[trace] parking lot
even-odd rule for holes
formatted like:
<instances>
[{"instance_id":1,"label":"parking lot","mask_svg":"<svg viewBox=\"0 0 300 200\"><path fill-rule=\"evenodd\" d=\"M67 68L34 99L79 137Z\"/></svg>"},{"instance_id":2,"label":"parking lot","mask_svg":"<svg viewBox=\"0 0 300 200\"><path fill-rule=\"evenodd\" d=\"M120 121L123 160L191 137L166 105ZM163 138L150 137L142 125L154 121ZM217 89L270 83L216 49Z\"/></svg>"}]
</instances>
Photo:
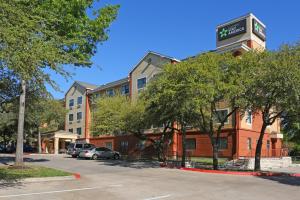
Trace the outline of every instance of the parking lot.
<instances>
[{"instance_id":1,"label":"parking lot","mask_svg":"<svg viewBox=\"0 0 300 200\"><path fill-rule=\"evenodd\" d=\"M0 199L16 199L20 200L59 199L69 200L92 199L115 200L149 200L160 199L167 200L172 199L176 200L223 199L281 199L298 200L300 195L300 179L295 177L259 177L228 175L207 174L195 172L189 172L176 169L168 169L160 168L156 162L128 162L120 160L82 160L71 158L65 155L32 155L25 158L28 163L36 165L36 164L61 169L72 172L81 174L81 179L55 182L29 183L24 184L20 183L4 184L0 185ZM9 164L13 161L13 157L9 155L0 155L0 164Z\"/></svg>"}]
</instances>

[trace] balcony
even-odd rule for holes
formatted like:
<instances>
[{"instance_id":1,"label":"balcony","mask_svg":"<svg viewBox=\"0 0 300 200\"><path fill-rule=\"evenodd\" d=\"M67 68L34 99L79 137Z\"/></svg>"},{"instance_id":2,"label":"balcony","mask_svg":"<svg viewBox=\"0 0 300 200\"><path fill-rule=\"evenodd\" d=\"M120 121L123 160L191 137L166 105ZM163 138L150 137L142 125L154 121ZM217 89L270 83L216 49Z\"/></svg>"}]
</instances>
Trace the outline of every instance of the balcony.
<instances>
[{"instance_id":1,"label":"balcony","mask_svg":"<svg viewBox=\"0 0 300 200\"><path fill-rule=\"evenodd\" d=\"M283 139L283 134L273 131L270 135L270 138L279 139Z\"/></svg>"}]
</instances>

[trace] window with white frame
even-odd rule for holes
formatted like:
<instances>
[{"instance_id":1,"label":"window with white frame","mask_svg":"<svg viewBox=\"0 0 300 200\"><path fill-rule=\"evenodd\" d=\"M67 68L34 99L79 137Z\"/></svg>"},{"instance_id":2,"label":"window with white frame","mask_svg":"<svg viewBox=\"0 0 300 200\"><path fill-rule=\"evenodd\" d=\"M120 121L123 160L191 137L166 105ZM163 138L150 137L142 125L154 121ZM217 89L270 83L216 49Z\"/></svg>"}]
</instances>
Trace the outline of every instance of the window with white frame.
<instances>
[{"instance_id":1,"label":"window with white frame","mask_svg":"<svg viewBox=\"0 0 300 200\"><path fill-rule=\"evenodd\" d=\"M79 135L83 134L82 133L82 128L80 127L76 129L76 133Z\"/></svg>"},{"instance_id":2,"label":"window with white frame","mask_svg":"<svg viewBox=\"0 0 300 200\"><path fill-rule=\"evenodd\" d=\"M247 110L246 113L246 123L250 125L252 124L252 114L251 110Z\"/></svg>"},{"instance_id":3,"label":"window with white frame","mask_svg":"<svg viewBox=\"0 0 300 200\"><path fill-rule=\"evenodd\" d=\"M74 99L70 99L69 102L69 107L73 107L74 105Z\"/></svg>"},{"instance_id":4,"label":"window with white frame","mask_svg":"<svg viewBox=\"0 0 300 200\"><path fill-rule=\"evenodd\" d=\"M114 94L114 89L110 89L106 90L107 97L108 96L114 96L115 92Z\"/></svg>"},{"instance_id":5,"label":"window with white frame","mask_svg":"<svg viewBox=\"0 0 300 200\"><path fill-rule=\"evenodd\" d=\"M125 84L121 86L121 94L124 95L129 94L129 84Z\"/></svg>"},{"instance_id":6,"label":"window with white frame","mask_svg":"<svg viewBox=\"0 0 300 200\"><path fill-rule=\"evenodd\" d=\"M69 121L72 122L74 118L73 114L69 114Z\"/></svg>"},{"instance_id":7,"label":"window with white frame","mask_svg":"<svg viewBox=\"0 0 300 200\"><path fill-rule=\"evenodd\" d=\"M77 115L77 120L81 120L82 118L82 112L78 112Z\"/></svg>"},{"instance_id":8,"label":"window with white frame","mask_svg":"<svg viewBox=\"0 0 300 200\"><path fill-rule=\"evenodd\" d=\"M77 104L80 105L82 104L82 96L78 97L77 98Z\"/></svg>"},{"instance_id":9,"label":"window with white frame","mask_svg":"<svg viewBox=\"0 0 300 200\"><path fill-rule=\"evenodd\" d=\"M137 86L138 90L142 89L146 87L146 77L144 77L137 80Z\"/></svg>"}]
</instances>

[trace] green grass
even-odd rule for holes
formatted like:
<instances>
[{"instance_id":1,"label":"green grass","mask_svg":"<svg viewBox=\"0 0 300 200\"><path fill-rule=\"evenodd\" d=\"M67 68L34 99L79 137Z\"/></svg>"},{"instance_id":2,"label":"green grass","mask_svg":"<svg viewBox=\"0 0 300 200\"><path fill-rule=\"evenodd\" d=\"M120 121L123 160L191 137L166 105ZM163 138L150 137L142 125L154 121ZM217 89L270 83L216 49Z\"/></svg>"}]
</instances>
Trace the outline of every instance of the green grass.
<instances>
[{"instance_id":1,"label":"green grass","mask_svg":"<svg viewBox=\"0 0 300 200\"><path fill-rule=\"evenodd\" d=\"M203 163L203 164L212 165L213 163L213 162L212 158L202 157L191 157L191 161ZM229 160L226 158L220 158L218 159L219 165L225 164L224 163L227 161Z\"/></svg>"},{"instance_id":2,"label":"green grass","mask_svg":"<svg viewBox=\"0 0 300 200\"><path fill-rule=\"evenodd\" d=\"M37 166L26 166L26 168L22 169L16 169L9 167L5 167L0 167L0 182L1 180L8 181L12 181L25 178L29 178L46 177L63 176L67 176L71 175L71 173L55 169L45 167Z\"/></svg>"},{"instance_id":3,"label":"green grass","mask_svg":"<svg viewBox=\"0 0 300 200\"><path fill-rule=\"evenodd\" d=\"M300 160L293 160L292 163L295 164L300 164Z\"/></svg>"}]
</instances>

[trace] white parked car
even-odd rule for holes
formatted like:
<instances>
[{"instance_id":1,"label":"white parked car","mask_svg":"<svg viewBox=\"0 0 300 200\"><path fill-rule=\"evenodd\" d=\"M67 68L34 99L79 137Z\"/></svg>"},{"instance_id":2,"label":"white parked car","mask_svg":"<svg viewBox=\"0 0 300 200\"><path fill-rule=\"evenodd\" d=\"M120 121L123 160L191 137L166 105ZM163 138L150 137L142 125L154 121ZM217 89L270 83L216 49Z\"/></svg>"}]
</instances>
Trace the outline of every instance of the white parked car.
<instances>
[{"instance_id":1,"label":"white parked car","mask_svg":"<svg viewBox=\"0 0 300 200\"><path fill-rule=\"evenodd\" d=\"M91 159L95 160L99 158L116 159L120 159L120 157L121 157L119 152L111 150L111 149L104 147L96 147L98 148L93 148L80 151L80 152L78 157L82 158Z\"/></svg>"}]
</instances>

